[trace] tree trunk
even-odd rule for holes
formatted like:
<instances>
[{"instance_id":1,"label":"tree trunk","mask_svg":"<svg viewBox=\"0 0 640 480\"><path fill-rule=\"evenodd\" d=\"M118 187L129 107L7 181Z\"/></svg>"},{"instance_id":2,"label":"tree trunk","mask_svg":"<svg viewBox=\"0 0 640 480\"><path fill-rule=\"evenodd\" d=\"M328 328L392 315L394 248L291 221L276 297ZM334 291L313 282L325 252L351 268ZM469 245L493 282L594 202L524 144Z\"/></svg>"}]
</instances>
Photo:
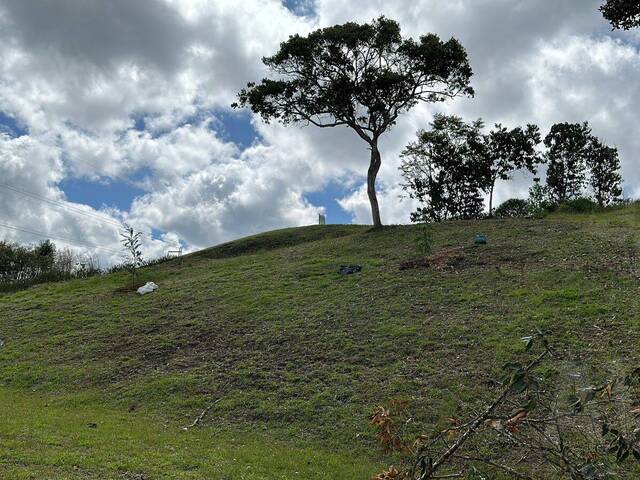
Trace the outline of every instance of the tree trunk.
<instances>
[{"instance_id":1,"label":"tree trunk","mask_svg":"<svg viewBox=\"0 0 640 480\"><path fill-rule=\"evenodd\" d=\"M375 184L377 175L381 165L381 156L376 143L374 142L371 146L371 159L367 179L367 191L371 207L373 224L374 228L382 227L382 225L376 193Z\"/></svg>"},{"instance_id":2,"label":"tree trunk","mask_svg":"<svg viewBox=\"0 0 640 480\"><path fill-rule=\"evenodd\" d=\"M495 184L495 180L490 189L489 209L489 217L493 218L493 199Z\"/></svg>"}]
</instances>

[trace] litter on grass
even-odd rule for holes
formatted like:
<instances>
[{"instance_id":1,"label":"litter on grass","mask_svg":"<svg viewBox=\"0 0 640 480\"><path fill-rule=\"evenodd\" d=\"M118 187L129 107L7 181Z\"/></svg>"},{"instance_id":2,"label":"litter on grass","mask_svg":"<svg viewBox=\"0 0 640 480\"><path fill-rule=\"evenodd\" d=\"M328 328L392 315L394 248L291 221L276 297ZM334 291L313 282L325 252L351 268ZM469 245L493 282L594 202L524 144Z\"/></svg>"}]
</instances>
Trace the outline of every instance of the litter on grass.
<instances>
[{"instance_id":1,"label":"litter on grass","mask_svg":"<svg viewBox=\"0 0 640 480\"><path fill-rule=\"evenodd\" d=\"M347 266L344 265L340 267L340 269L339 273L342 275L347 275L357 273L361 271L363 267L359 265L355 265Z\"/></svg>"},{"instance_id":2,"label":"litter on grass","mask_svg":"<svg viewBox=\"0 0 640 480\"><path fill-rule=\"evenodd\" d=\"M487 245L488 242L487 237L486 235L482 234L478 234L475 236L474 243L476 245Z\"/></svg>"},{"instance_id":3,"label":"litter on grass","mask_svg":"<svg viewBox=\"0 0 640 480\"><path fill-rule=\"evenodd\" d=\"M150 293L156 290L159 287L153 282L147 282L145 285L137 289L137 293L141 295L146 295L144 294Z\"/></svg>"}]
</instances>

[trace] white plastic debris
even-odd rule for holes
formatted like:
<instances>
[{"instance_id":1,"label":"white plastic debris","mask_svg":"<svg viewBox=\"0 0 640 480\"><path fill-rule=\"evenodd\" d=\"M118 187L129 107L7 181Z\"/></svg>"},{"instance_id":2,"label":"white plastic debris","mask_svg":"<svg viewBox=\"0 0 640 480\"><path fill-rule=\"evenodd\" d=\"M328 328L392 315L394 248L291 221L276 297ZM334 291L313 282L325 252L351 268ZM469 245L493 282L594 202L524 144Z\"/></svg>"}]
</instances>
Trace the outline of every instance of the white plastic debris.
<instances>
[{"instance_id":1,"label":"white plastic debris","mask_svg":"<svg viewBox=\"0 0 640 480\"><path fill-rule=\"evenodd\" d=\"M154 282L147 282L144 286L140 287L137 291L140 295L144 295L152 292L159 288L158 287Z\"/></svg>"}]
</instances>

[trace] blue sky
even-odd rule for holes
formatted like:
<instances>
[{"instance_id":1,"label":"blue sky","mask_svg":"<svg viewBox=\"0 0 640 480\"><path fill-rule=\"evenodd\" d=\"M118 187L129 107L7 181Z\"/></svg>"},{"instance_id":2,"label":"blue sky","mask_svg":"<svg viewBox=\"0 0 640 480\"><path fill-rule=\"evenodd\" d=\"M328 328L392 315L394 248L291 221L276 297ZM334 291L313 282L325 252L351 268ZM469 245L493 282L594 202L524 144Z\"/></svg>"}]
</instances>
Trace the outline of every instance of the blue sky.
<instances>
[{"instance_id":1,"label":"blue sky","mask_svg":"<svg viewBox=\"0 0 640 480\"><path fill-rule=\"evenodd\" d=\"M14 117L0 111L0 133L3 133L11 137L17 137L28 133L27 129L23 126L19 124Z\"/></svg>"},{"instance_id":2,"label":"blue sky","mask_svg":"<svg viewBox=\"0 0 640 480\"><path fill-rule=\"evenodd\" d=\"M144 177L153 174L147 169L142 169L125 179L111 178L91 179L84 177L69 175L57 184L70 202L88 205L97 210L108 208L115 208L122 211L128 211L134 199L146 193L140 184ZM241 151L262 140L252 123L250 114L246 111L223 111L201 112L195 117L190 117L181 122L184 124L209 117L215 119L210 128L224 141L234 143ZM304 194L307 201L326 210L327 223L351 223L353 217L341 207L337 200L352 192L338 181L329 181L324 189ZM29 133L15 119L0 111L0 131L14 138ZM136 117L133 129L144 131L146 126L143 117Z\"/></svg>"},{"instance_id":3,"label":"blue sky","mask_svg":"<svg viewBox=\"0 0 640 480\"><path fill-rule=\"evenodd\" d=\"M310 15L314 13L314 0L283 0L283 4L291 11L298 15Z\"/></svg>"}]
</instances>

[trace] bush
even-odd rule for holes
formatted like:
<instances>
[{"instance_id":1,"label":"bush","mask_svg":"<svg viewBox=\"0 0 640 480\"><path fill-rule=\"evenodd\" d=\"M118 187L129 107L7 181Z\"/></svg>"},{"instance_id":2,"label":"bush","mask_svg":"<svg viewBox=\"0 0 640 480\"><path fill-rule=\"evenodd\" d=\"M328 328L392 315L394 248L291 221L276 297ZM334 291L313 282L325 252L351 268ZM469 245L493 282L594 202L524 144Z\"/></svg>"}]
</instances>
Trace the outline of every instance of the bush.
<instances>
[{"instance_id":1,"label":"bush","mask_svg":"<svg viewBox=\"0 0 640 480\"><path fill-rule=\"evenodd\" d=\"M536 218L543 218L548 213L554 211L557 207L551 196L551 192L548 186L541 184L539 178L534 178L534 184L529 191L529 198L528 202L529 206L529 214Z\"/></svg>"},{"instance_id":2,"label":"bush","mask_svg":"<svg viewBox=\"0 0 640 480\"><path fill-rule=\"evenodd\" d=\"M424 222L419 224L419 232L415 239L415 243L418 250L421 255L425 256L430 254L432 250L433 246L433 233L434 235L433 227L431 224Z\"/></svg>"},{"instance_id":3,"label":"bush","mask_svg":"<svg viewBox=\"0 0 640 480\"><path fill-rule=\"evenodd\" d=\"M597 203L589 198L584 197L580 197L575 199L566 201L559 206L559 211L563 212L574 213L591 213L600 209Z\"/></svg>"},{"instance_id":4,"label":"bush","mask_svg":"<svg viewBox=\"0 0 640 480\"><path fill-rule=\"evenodd\" d=\"M100 274L101 270L96 259L91 257L80 259L68 248L60 250L51 242L47 240L35 246L24 246L0 240L0 292L11 292L21 290L37 284L68 280L74 278L81 278Z\"/></svg>"},{"instance_id":5,"label":"bush","mask_svg":"<svg viewBox=\"0 0 640 480\"><path fill-rule=\"evenodd\" d=\"M530 212L530 208L529 204L526 200L514 198L506 201L496 208L495 212L495 216L499 218L511 218L524 217L529 216Z\"/></svg>"}]
</instances>

